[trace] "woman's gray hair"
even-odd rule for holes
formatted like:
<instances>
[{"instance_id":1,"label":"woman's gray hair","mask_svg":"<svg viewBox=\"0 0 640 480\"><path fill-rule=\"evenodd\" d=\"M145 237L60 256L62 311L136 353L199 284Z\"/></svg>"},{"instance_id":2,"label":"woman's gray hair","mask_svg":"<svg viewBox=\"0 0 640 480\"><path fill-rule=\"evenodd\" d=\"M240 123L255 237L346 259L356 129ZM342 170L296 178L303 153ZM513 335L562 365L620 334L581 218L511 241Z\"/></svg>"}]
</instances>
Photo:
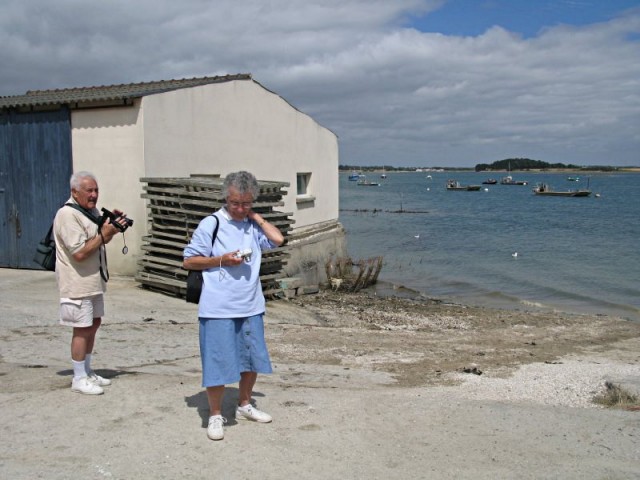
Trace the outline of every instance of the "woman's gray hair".
<instances>
[{"instance_id":1,"label":"woman's gray hair","mask_svg":"<svg viewBox=\"0 0 640 480\"><path fill-rule=\"evenodd\" d=\"M223 194L226 199L229 194L229 188L232 187L238 191L242 195L250 193L255 201L259 195L259 185L254 175L246 171L241 171L228 174L225 178L223 185Z\"/></svg>"},{"instance_id":2,"label":"woman's gray hair","mask_svg":"<svg viewBox=\"0 0 640 480\"><path fill-rule=\"evenodd\" d=\"M96 179L95 175L90 172L86 171L80 171L72 174L70 178L70 188L73 190L79 190L80 186L81 180L85 178L90 178L97 183L97 179Z\"/></svg>"}]
</instances>

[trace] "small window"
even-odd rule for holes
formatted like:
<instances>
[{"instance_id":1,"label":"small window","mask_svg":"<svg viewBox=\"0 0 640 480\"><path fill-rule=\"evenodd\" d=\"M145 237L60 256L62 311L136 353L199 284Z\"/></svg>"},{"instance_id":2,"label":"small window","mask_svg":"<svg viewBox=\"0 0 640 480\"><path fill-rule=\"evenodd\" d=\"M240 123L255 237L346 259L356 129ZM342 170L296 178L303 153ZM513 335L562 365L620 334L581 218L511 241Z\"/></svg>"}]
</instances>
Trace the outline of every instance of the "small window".
<instances>
[{"instance_id":1,"label":"small window","mask_svg":"<svg viewBox=\"0 0 640 480\"><path fill-rule=\"evenodd\" d=\"M311 173L297 173L297 196L305 196L309 194L309 185L310 181Z\"/></svg>"},{"instance_id":2,"label":"small window","mask_svg":"<svg viewBox=\"0 0 640 480\"><path fill-rule=\"evenodd\" d=\"M305 207L312 206L315 200L315 196L311 192L310 186L311 178L311 173L297 173L297 191L296 204L306 204Z\"/></svg>"}]
</instances>

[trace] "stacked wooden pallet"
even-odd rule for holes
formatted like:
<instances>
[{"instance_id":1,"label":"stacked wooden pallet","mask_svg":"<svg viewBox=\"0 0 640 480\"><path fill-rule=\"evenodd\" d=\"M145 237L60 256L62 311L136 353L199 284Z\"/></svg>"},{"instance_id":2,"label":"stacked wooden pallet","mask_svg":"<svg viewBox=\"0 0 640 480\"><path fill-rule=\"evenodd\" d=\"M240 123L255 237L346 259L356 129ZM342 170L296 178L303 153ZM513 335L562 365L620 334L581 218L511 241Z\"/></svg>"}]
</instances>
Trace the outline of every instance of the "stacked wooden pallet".
<instances>
[{"instance_id":1,"label":"stacked wooden pallet","mask_svg":"<svg viewBox=\"0 0 640 480\"><path fill-rule=\"evenodd\" d=\"M184 178L141 178L144 192L141 196L147 201L149 227L147 236L143 237L142 249L144 253L138 263L139 267L136 278L143 286L178 296L184 296L186 292L186 279L187 271L182 268L183 251L201 220L225 204L222 188L223 179L218 176L199 176ZM293 222L288 213L278 212L275 208L283 206L283 196L287 193L282 190L290 185L284 182L259 181L260 193L252 208L271 223L278 227L286 238ZM287 251L288 247L284 246L263 253L260 274L263 290L267 298L277 296L283 291L275 280L282 275L281 271L289 255Z\"/></svg>"}]
</instances>

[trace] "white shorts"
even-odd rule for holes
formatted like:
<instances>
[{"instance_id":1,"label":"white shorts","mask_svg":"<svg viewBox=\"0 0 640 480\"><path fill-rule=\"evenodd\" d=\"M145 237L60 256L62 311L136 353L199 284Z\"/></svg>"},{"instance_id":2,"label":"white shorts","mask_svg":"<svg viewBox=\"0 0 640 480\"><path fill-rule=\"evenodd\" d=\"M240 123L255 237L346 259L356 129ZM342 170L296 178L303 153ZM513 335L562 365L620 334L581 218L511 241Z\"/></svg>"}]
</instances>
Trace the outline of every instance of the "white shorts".
<instances>
[{"instance_id":1,"label":"white shorts","mask_svg":"<svg viewBox=\"0 0 640 480\"><path fill-rule=\"evenodd\" d=\"M92 327L94 318L100 318L104 316L104 301L102 293L94 296L81 299L74 299L64 298L60 299L60 325L83 328Z\"/></svg>"}]
</instances>

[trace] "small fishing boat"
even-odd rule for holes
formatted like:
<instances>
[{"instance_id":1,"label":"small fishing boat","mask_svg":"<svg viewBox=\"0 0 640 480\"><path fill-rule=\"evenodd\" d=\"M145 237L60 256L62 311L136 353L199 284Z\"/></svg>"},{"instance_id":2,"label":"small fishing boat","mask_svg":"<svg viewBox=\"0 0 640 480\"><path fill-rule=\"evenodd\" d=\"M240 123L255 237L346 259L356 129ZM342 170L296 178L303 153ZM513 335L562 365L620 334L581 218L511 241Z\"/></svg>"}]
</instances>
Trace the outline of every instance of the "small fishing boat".
<instances>
[{"instance_id":1,"label":"small fishing boat","mask_svg":"<svg viewBox=\"0 0 640 480\"><path fill-rule=\"evenodd\" d=\"M490 178L482 182L482 184L490 185L494 185L497 184L497 180L495 179Z\"/></svg>"},{"instance_id":2,"label":"small fishing boat","mask_svg":"<svg viewBox=\"0 0 640 480\"><path fill-rule=\"evenodd\" d=\"M507 175L500 180L500 184L503 185L528 185L527 181L515 181L511 175L510 162L509 163L507 171Z\"/></svg>"},{"instance_id":3,"label":"small fishing boat","mask_svg":"<svg viewBox=\"0 0 640 480\"><path fill-rule=\"evenodd\" d=\"M591 195L591 190L586 189L582 189L563 191L557 191L553 190L550 186L544 183L539 183L535 188L534 186L533 192L535 195L548 196L578 197L587 197Z\"/></svg>"},{"instance_id":4,"label":"small fishing boat","mask_svg":"<svg viewBox=\"0 0 640 480\"><path fill-rule=\"evenodd\" d=\"M569 176L567 179L567 181L572 181L577 182L581 179L579 177L575 177Z\"/></svg>"},{"instance_id":5,"label":"small fishing boat","mask_svg":"<svg viewBox=\"0 0 640 480\"><path fill-rule=\"evenodd\" d=\"M515 181L511 175L506 175L508 176L503 177L500 182L501 185L528 185L527 181Z\"/></svg>"},{"instance_id":6,"label":"small fishing boat","mask_svg":"<svg viewBox=\"0 0 640 480\"><path fill-rule=\"evenodd\" d=\"M358 181L362 175L361 173L354 171L352 171L349 175L348 180L351 181Z\"/></svg>"},{"instance_id":7,"label":"small fishing boat","mask_svg":"<svg viewBox=\"0 0 640 480\"><path fill-rule=\"evenodd\" d=\"M459 181L452 180L448 180L447 183L446 188L447 190L468 191L478 191L481 189L481 185L463 185L458 182Z\"/></svg>"},{"instance_id":8,"label":"small fishing boat","mask_svg":"<svg viewBox=\"0 0 640 480\"><path fill-rule=\"evenodd\" d=\"M375 182L369 181L366 179L366 175L360 175L360 177L357 182L358 187L359 186L380 186L380 182Z\"/></svg>"}]
</instances>

